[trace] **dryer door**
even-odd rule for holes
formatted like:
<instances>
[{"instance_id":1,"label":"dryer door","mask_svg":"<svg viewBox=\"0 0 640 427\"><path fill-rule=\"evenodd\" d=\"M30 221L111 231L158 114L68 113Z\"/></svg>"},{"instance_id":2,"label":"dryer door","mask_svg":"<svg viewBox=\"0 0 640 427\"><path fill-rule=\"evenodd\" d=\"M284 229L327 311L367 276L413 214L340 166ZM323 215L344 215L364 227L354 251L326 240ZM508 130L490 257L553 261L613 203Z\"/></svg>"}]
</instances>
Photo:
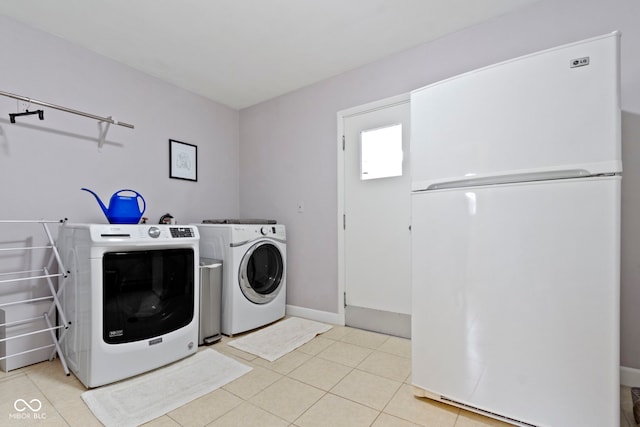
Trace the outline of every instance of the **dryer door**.
<instances>
[{"instance_id":1,"label":"dryer door","mask_svg":"<svg viewBox=\"0 0 640 427\"><path fill-rule=\"evenodd\" d=\"M194 295L197 284L194 274L194 250L189 248L112 252L105 253L102 260L103 341L108 344L119 344L144 340L167 334L189 325L197 314Z\"/></svg>"},{"instance_id":2,"label":"dryer door","mask_svg":"<svg viewBox=\"0 0 640 427\"><path fill-rule=\"evenodd\" d=\"M239 278L239 283L241 291L248 300L256 304L264 304L269 302L277 296L284 278L284 261L280 250L273 244L267 241L261 241L250 247L243 257L240 265Z\"/></svg>"}]
</instances>

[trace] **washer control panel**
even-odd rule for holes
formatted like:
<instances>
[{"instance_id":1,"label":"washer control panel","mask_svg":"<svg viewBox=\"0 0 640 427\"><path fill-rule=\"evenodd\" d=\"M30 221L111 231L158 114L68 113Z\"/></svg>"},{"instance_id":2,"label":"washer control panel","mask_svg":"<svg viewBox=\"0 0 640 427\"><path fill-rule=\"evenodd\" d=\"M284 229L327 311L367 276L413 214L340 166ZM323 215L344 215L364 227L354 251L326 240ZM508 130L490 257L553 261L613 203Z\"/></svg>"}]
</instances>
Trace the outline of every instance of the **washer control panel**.
<instances>
[{"instance_id":1,"label":"washer control panel","mask_svg":"<svg viewBox=\"0 0 640 427\"><path fill-rule=\"evenodd\" d=\"M262 227L261 227L260 231L263 236L266 236L270 234L276 234L276 227L274 226L264 226Z\"/></svg>"},{"instance_id":2,"label":"washer control panel","mask_svg":"<svg viewBox=\"0 0 640 427\"><path fill-rule=\"evenodd\" d=\"M232 228L232 243L249 242L254 240L264 238L274 239L282 242L286 242L286 235L285 226L282 224L235 224L231 226Z\"/></svg>"}]
</instances>

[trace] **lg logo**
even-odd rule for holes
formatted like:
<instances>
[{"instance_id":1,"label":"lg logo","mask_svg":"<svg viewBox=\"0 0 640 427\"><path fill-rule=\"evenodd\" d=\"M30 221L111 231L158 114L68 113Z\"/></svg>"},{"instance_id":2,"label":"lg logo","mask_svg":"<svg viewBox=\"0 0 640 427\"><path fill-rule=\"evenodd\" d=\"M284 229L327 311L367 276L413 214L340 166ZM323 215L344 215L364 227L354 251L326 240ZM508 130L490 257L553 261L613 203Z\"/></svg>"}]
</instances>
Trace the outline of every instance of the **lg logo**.
<instances>
[{"instance_id":1,"label":"lg logo","mask_svg":"<svg viewBox=\"0 0 640 427\"><path fill-rule=\"evenodd\" d=\"M589 57L584 57L580 58L577 58L570 61L570 68L582 67L583 66L589 65Z\"/></svg>"}]
</instances>

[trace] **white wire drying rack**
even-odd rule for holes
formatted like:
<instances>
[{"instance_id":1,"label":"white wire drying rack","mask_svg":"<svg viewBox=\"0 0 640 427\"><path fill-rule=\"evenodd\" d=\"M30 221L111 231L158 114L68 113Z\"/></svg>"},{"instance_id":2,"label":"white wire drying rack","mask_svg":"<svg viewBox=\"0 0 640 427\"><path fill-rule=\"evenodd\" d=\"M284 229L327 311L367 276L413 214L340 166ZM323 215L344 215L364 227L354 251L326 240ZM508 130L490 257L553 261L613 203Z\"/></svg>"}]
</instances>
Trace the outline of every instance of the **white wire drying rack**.
<instances>
[{"instance_id":1,"label":"white wire drying rack","mask_svg":"<svg viewBox=\"0 0 640 427\"><path fill-rule=\"evenodd\" d=\"M51 352L49 358L51 360L58 355L66 375L69 375L69 370L59 344L60 341L68 329L69 324L60 303L59 298L62 288L56 289L54 281L61 277L65 277L69 274L62 262L47 224L63 224L67 219L55 221L47 220L0 220L0 225L11 224L41 224L48 240L49 245L41 246L19 247L0 248L0 252L44 250L50 252L48 260L41 269L0 273L0 285L10 283L39 280L46 280L50 294L46 296L37 297L1 303L0 308L43 301L51 301L48 309L40 316L10 321L0 324L0 329L3 333L0 339L0 344L13 340L37 334L48 333L51 338L51 344L9 354L0 354L0 360L50 348ZM7 336L7 328L33 323L44 319L47 328L33 330L15 335ZM56 325L56 311L61 324ZM62 330L59 339L56 334L58 330ZM58 272L52 272L56 266Z\"/></svg>"}]
</instances>

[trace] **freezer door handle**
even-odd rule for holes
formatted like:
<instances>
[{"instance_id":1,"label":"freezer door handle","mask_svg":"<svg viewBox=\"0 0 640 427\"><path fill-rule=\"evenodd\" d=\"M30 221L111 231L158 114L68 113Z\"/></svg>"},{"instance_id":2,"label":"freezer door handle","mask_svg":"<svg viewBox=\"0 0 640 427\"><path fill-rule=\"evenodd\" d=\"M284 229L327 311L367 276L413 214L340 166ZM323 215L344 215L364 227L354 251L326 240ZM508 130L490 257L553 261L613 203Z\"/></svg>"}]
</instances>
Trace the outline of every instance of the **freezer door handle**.
<instances>
[{"instance_id":1,"label":"freezer door handle","mask_svg":"<svg viewBox=\"0 0 640 427\"><path fill-rule=\"evenodd\" d=\"M584 169L573 169L569 170L558 170L499 175L478 177L474 177L466 179L438 182L430 185L422 191L426 191L466 187L516 183L538 181L562 179L581 178L593 176L590 172Z\"/></svg>"}]
</instances>

